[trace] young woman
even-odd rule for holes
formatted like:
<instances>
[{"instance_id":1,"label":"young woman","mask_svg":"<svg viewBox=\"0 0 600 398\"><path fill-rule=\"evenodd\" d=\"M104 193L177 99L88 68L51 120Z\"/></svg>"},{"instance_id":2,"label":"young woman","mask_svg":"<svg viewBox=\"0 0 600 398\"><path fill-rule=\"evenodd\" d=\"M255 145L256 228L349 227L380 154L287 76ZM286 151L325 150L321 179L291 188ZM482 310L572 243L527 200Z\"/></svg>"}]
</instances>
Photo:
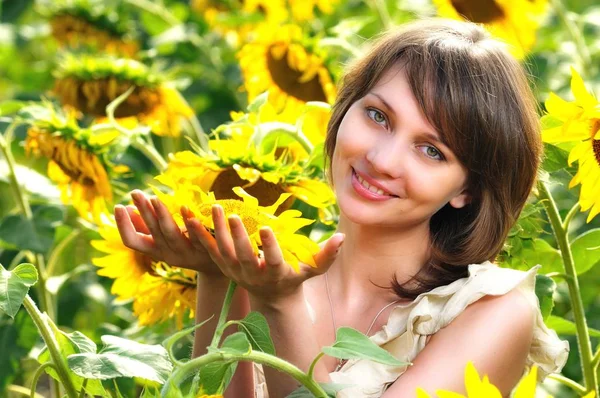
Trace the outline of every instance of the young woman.
<instances>
[{"instance_id":1,"label":"young woman","mask_svg":"<svg viewBox=\"0 0 600 398\"><path fill-rule=\"evenodd\" d=\"M342 362L326 357L317 365L316 378L321 381L355 385L338 394L344 397L414 397L417 386L432 394L440 388L464 393L464 368L469 360L507 396L529 366L538 364L540 379L563 368L569 347L543 324L534 290L536 268L526 272L499 268L492 263L532 189L542 152L536 107L523 69L497 41L491 39L479 25L451 21L431 20L412 23L382 36L367 54L350 66L343 80L328 129L326 144L330 175L340 210L339 229L316 257L318 268L304 267L298 275L284 262L271 230L262 230L264 259L254 257L241 221L235 215L226 219L218 205L212 210L216 228L214 239L191 215L184 211L189 238L181 232L160 202L135 191L133 197L142 217L121 206L114 211L122 238L126 246L178 266L199 271L197 317L201 321L218 312L229 278L243 287L236 298L233 317L242 317L250 309L262 312L268 320L278 355L306 370L321 348L334 342L336 328L347 326L357 329L410 366L393 367L362 360ZM229 391L233 396L284 397L296 388L293 381L265 368L266 383L253 383L252 366L240 365ZM194 355L199 355L210 342L211 327L202 327L195 336Z\"/></svg>"}]
</instances>

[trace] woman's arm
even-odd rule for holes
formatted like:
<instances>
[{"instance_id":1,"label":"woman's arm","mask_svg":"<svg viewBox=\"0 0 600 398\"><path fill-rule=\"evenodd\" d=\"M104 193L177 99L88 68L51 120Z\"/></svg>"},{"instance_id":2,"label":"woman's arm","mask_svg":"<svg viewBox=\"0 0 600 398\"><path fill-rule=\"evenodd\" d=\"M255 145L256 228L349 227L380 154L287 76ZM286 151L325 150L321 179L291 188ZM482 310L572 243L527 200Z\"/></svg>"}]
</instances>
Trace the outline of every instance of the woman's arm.
<instances>
[{"instance_id":1,"label":"woman's arm","mask_svg":"<svg viewBox=\"0 0 600 398\"><path fill-rule=\"evenodd\" d=\"M519 380L523 373L533 334L535 310L525 297L516 289L504 295L498 296L486 296L466 308L463 313L447 326L436 333L414 360L412 366L383 394L383 398L412 398L416 396L416 390L419 386L432 395L439 389L465 394L465 368L468 361L472 361L480 376L488 375L491 383L498 387L503 396L508 396Z\"/></svg>"}]
</instances>

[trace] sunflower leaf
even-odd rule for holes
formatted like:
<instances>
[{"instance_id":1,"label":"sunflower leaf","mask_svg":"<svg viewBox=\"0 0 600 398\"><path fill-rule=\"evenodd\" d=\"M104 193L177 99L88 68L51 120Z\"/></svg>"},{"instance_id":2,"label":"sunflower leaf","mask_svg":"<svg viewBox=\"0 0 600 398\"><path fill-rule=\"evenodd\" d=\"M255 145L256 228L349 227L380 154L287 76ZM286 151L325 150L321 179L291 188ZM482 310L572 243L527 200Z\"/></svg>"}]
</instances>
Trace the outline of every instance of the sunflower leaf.
<instances>
[{"instance_id":1,"label":"sunflower leaf","mask_svg":"<svg viewBox=\"0 0 600 398\"><path fill-rule=\"evenodd\" d=\"M52 206L40 206L34 212L33 217L29 219L23 215L10 215L4 218L0 224L0 240L5 242L21 250L30 250L39 253L43 253L47 252L53 243L55 229L59 223L63 221L64 215L63 211L60 207Z\"/></svg>"},{"instance_id":2,"label":"sunflower leaf","mask_svg":"<svg viewBox=\"0 0 600 398\"><path fill-rule=\"evenodd\" d=\"M588 271L595 266L600 263L600 228L596 228L585 232L577 237L571 244L571 248L575 265L577 271L577 275L580 275Z\"/></svg>"},{"instance_id":3,"label":"sunflower leaf","mask_svg":"<svg viewBox=\"0 0 600 398\"><path fill-rule=\"evenodd\" d=\"M552 315L545 320L546 326L554 330L559 334L566 335L577 335L576 327L575 323L558 316ZM592 328L588 328L591 337L600 337L600 331Z\"/></svg>"},{"instance_id":4,"label":"sunflower leaf","mask_svg":"<svg viewBox=\"0 0 600 398\"><path fill-rule=\"evenodd\" d=\"M330 356L341 359L352 359L357 358L368 359L380 363L392 366L401 366L406 364L398 360L387 351L377 345L366 336L358 331L348 327L340 327L336 333L336 340L332 346L322 347L322 352Z\"/></svg>"},{"instance_id":5,"label":"sunflower leaf","mask_svg":"<svg viewBox=\"0 0 600 398\"><path fill-rule=\"evenodd\" d=\"M167 351L161 345L149 345L114 336L105 335L101 337L104 347L99 353L82 353L68 356L68 366L75 373L83 378L104 380L120 377L137 377L148 380L164 383L170 374L173 367L169 359Z\"/></svg>"},{"instance_id":6,"label":"sunflower leaf","mask_svg":"<svg viewBox=\"0 0 600 398\"><path fill-rule=\"evenodd\" d=\"M562 169L568 166L568 159L569 153L565 150L556 146L551 144L545 143L544 146L544 159L541 168L545 171L551 173Z\"/></svg>"},{"instance_id":7,"label":"sunflower leaf","mask_svg":"<svg viewBox=\"0 0 600 398\"><path fill-rule=\"evenodd\" d=\"M212 362L202 367L199 372L202 391L205 395L222 394L225 390L230 382L232 377L235 372L237 366L236 362L232 363L228 362Z\"/></svg>"},{"instance_id":8,"label":"sunflower leaf","mask_svg":"<svg viewBox=\"0 0 600 398\"><path fill-rule=\"evenodd\" d=\"M219 349L219 351L228 353L237 354L237 355L242 354L242 355L251 352L252 347L245 333L237 332L230 335L223 341L222 345Z\"/></svg>"},{"instance_id":9,"label":"sunflower leaf","mask_svg":"<svg viewBox=\"0 0 600 398\"><path fill-rule=\"evenodd\" d=\"M271 338L268 324L265 317L260 312L250 312L245 318L238 322L239 331L244 333L247 337L254 350L261 351L275 356L275 351L274 344Z\"/></svg>"},{"instance_id":10,"label":"sunflower leaf","mask_svg":"<svg viewBox=\"0 0 600 398\"><path fill-rule=\"evenodd\" d=\"M13 319L21 306L31 286L37 282L38 276L36 268L31 264L25 263L17 266L11 271L7 270L0 264L0 310L8 315Z\"/></svg>"},{"instance_id":11,"label":"sunflower leaf","mask_svg":"<svg viewBox=\"0 0 600 398\"><path fill-rule=\"evenodd\" d=\"M539 301L541 313L544 320L546 320L550 315L554 306L553 295L556 288L556 284L551 278L544 275L536 275L535 290L536 295Z\"/></svg>"}]
</instances>

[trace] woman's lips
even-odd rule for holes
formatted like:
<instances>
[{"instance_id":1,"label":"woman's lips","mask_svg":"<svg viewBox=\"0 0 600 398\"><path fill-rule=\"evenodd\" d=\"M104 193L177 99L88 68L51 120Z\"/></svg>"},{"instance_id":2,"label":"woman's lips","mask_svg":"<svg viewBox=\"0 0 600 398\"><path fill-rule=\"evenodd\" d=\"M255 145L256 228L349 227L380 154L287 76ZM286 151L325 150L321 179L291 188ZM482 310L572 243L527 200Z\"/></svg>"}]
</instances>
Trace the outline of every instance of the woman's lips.
<instances>
[{"instance_id":1,"label":"woman's lips","mask_svg":"<svg viewBox=\"0 0 600 398\"><path fill-rule=\"evenodd\" d=\"M384 193L379 189L375 187L375 189L379 190L379 194L377 191L374 192L365 186L363 182L367 184L363 179L359 177L352 168L352 175L351 182L353 187L357 194L366 199L374 201L384 201L392 199L397 197L397 196Z\"/></svg>"}]
</instances>

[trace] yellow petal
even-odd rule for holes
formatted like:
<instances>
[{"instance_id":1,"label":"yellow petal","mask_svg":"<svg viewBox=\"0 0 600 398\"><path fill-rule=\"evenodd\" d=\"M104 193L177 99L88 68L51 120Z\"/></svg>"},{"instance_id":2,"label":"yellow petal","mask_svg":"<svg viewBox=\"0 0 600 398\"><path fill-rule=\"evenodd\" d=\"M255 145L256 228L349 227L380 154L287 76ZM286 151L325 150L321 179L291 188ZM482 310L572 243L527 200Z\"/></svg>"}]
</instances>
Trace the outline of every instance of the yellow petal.
<instances>
[{"instance_id":1,"label":"yellow petal","mask_svg":"<svg viewBox=\"0 0 600 398\"><path fill-rule=\"evenodd\" d=\"M536 385L537 381L537 366L533 366L530 371L526 376L522 378L517 387L515 393L514 398L530 398L535 396Z\"/></svg>"},{"instance_id":2,"label":"yellow petal","mask_svg":"<svg viewBox=\"0 0 600 398\"><path fill-rule=\"evenodd\" d=\"M575 97L578 104L584 108L592 108L598 103L594 96L589 93L586 88L582 78L572 66L571 68L572 75L571 84L571 89Z\"/></svg>"}]
</instances>

